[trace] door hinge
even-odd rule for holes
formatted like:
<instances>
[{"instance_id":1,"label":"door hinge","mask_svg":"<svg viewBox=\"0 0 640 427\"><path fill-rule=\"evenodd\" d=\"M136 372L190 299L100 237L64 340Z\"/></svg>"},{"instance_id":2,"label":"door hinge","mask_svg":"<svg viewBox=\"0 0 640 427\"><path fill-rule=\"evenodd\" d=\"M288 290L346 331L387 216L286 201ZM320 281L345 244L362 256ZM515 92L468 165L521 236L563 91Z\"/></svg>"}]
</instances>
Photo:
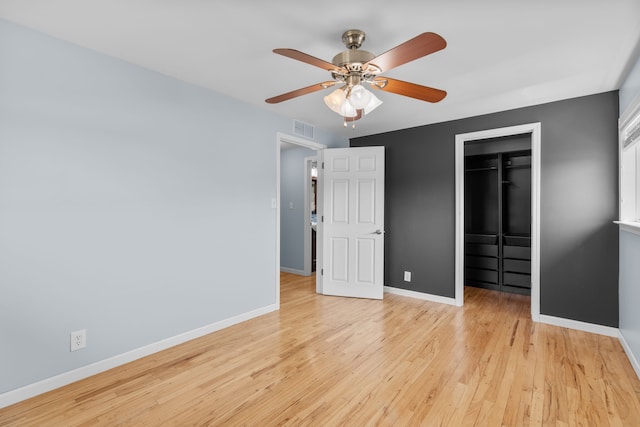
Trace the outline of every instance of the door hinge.
<instances>
[{"instance_id":1,"label":"door hinge","mask_svg":"<svg viewBox=\"0 0 640 427\"><path fill-rule=\"evenodd\" d=\"M324 169L325 168L325 164L323 161L322 164L321 168Z\"/></svg>"},{"instance_id":2,"label":"door hinge","mask_svg":"<svg viewBox=\"0 0 640 427\"><path fill-rule=\"evenodd\" d=\"M322 214L321 218L321 222L324 223L324 217Z\"/></svg>"},{"instance_id":3,"label":"door hinge","mask_svg":"<svg viewBox=\"0 0 640 427\"><path fill-rule=\"evenodd\" d=\"M321 277L323 274L323 267L321 270Z\"/></svg>"}]
</instances>

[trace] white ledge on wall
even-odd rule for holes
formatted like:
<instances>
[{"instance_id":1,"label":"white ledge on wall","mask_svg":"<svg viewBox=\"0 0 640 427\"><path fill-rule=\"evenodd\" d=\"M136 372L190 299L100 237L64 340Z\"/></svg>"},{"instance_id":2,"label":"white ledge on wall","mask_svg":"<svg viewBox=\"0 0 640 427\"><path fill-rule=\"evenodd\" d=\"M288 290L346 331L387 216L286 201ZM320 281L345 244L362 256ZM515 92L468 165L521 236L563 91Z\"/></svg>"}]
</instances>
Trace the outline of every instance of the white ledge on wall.
<instances>
[{"instance_id":1,"label":"white ledge on wall","mask_svg":"<svg viewBox=\"0 0 640 427\"><path fill-rule=\"evenodd\" d=\"M621 230L622 230L639 235L640 235L640 222L620 221L614 221L614 223L619 225Z\"/></svg>"}]
</instances>

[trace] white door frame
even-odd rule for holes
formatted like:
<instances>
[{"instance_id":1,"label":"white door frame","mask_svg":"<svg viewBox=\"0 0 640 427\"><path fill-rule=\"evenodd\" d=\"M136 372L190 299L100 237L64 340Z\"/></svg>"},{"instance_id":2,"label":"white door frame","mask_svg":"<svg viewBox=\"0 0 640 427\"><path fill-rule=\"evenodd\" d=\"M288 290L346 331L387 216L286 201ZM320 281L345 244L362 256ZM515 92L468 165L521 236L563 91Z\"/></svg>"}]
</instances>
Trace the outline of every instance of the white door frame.
<instances>
[{"instance_id":1,"label":"white door frame","mask_svg":"<svg viewBox=\"0 0 640 427\"><path fill-rule=\"evenodd\" d=\"M276 197L275 201L276 217L276 248L275 265L276 293L275 298L277 310L280 308L280 241L281 193L280 189L281 177L281 151L280 146L283 142L301 146L307 148L318 151L325 149L326 145L291 135L286 134L281 132L277 132L276 137Z\"/></svg>"},{"instance_id":2,"label":"white door frame","mask_svg":"<svg viewBox=\"0 0 640 427\"><path fill-rule=\"evenodd\" d=\"M531 134L532 165L531 170L532 175L531 188L531 274L531 316L534 321L539 321L540 317L540 183L541 122L455 135L455 144L456 207L455 234L455 298L456 306L462 306L464 302L464 181L465 177L464 168L464 142L514 135Z\"/></svg>"},{"instance_id":3,"label":"white door frame","mask_svg":"<svg viewBox=\"0 0 640 427\"><path fill-rule=\"evenodd\" d=\"M311 203L312 181L311 174L313 162L317 163L319 156L304 157L305 167L305 179L304 204L305 202L304 211L305 218L304 229L304 258L303 271L305 276L310 276L312 272L312 265L311 256L312 252L311 248L312 240L311 211L310 201ZM317 205L316 207L316 213L317 211Z\"/></svg>"}]
</instances>

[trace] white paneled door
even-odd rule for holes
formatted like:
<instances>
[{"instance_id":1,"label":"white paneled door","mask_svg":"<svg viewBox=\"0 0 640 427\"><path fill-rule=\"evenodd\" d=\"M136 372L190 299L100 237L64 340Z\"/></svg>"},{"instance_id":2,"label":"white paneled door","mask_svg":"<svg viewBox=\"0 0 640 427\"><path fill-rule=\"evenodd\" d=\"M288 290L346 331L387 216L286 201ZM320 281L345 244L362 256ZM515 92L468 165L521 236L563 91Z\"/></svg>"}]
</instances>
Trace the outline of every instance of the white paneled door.
<instances>
[{"instance_id":1,"label":"white paneled door","mask_svg":"<svg viewBox=\"0 0 640 427\"><path fill-rule=\"evenodd\" d=\"M324 149L323 189L322 248L322 294L329 295L382 299L384 282L384 147L358 147L360 148Z\"/></svg>"}]
</instances>

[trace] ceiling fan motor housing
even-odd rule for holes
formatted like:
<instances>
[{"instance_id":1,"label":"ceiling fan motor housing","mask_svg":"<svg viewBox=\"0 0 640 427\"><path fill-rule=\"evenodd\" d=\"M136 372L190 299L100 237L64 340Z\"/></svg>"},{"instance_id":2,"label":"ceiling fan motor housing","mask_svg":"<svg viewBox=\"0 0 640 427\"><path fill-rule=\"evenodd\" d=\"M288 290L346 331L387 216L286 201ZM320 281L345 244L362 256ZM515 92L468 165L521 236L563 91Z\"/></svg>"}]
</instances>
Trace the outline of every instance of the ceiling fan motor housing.
<instances>
[{"instance_id":1,"label":"ceiling fan motor housing","mask_svg":"<svg viewBox=\"0 0 640 427\"><path fill-rule=\"evenodd\" d=\"M359 49L365 39L365 33L360 30L352 29L344 32L342 36L342 40L348 50L338 54L333 58L332 63L337 66L346 68L349 71L362 71L362 65L372 60L376 56L370 52Z\"/></svg>"},{"instance_id":2,"label":"ceiling fan motor housing","mask_svg":"<svg viewBox=\"0 0 640 427\"><path fill-rule=\"evenodd\" d=\"M339 67L346 67L347 69L354 70L361 69L363 64L364 64L375 58L375 55L370 52L362 50L348 50L340 53L335 56L332 61L333 64Z\"/></svg>"}]
</instances>

